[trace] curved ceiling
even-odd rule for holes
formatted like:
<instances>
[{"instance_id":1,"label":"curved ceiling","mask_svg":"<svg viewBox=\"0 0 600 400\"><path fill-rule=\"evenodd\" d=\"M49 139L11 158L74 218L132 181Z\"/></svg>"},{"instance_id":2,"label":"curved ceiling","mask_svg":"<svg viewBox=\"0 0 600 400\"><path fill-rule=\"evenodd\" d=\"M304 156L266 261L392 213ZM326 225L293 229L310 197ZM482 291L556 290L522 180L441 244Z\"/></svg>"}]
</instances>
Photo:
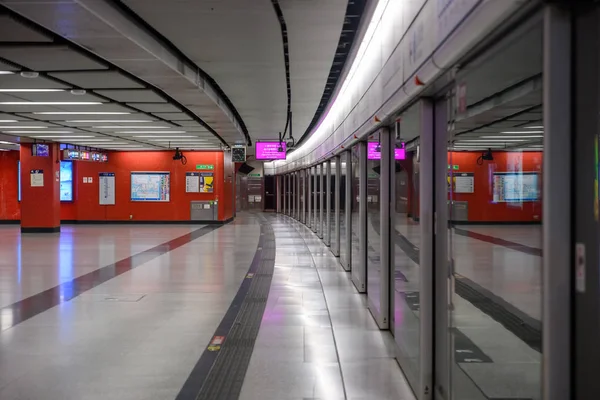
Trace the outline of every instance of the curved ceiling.
<instances>
[{"instance_id":1,"label":"curved ceiling","mask_svg":"<svg viewBox=\"0 0 600 400\"><path fill-rule=\"evenodd\" d=\"M280 25L270 0L231 0L227 1L165 0L121 0L126 6L163 35L195 63L215 79L238 110L254 140L277 138L279 132L284 130L287 118L287 99L283 43ZM347 0L279 0L287 30L290 63L291 99L293 118L293 132L303 133L310 123L319 105L336 53L346 14Z\"/></svg>"},{"instance_id":2,"label":"curved ceiling","mask_svg":"<svg viewBox=\"0 0 600 400\"><path fill-rule=\"evenodd\" d=\"M169 128L184 135L201 136L213 145L238 143L277 138L288 122L288 89L286 79L286 67L289 71L293 120L292 131L301 137L324 109L323 100L336 83L341 69L339 46L349 47L352 43L346 39L349 24L347 13L356 0L114 0L52 0L36 1L0 0L0 4L15 13L18 30L6 31L4 59L14 71L35 70L65 89L87 89L89 94L100 98L101 108L122 106L144 121L166 122L164 136L169 138ZM46 57L53 60L62 58L57 45L68 48L77 57L95 60L93 67L71 63L71 58L64 58L58 72L53 66L31 64L31 57L44 61ZM97 131L92 125L80 128L127 143L147 138L123 138L122 125L115 130ZM19 120L39 109L29 105L21 105L11 119ZM64 117L41 117L37 114L36 118L50 127L68 123ZM148 138L142 148L154 147L158 144ZM283 21L275 13L275 3L282 9ZM48 97L53 95L35 94L30 101ZM43 40L30 32L43 31ZM290 62L286 66L284 53L287 49ZM30 54L33 45L39 45L35 54ZM284 48L284 35L289 45ZM52 140L64 142L63 137Z\"/></svg>"}]
</instances>

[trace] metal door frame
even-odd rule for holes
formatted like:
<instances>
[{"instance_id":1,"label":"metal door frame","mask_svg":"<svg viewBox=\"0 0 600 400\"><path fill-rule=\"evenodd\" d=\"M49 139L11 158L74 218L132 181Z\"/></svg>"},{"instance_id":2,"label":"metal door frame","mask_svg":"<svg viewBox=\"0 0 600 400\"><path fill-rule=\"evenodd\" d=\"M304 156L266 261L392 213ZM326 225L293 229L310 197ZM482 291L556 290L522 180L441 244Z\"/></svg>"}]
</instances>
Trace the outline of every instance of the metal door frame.
<instances>
[{"instance_id":1,"label":"metal door frame","mask_svg":"<svg viewBox=\"0 0 600 400\"><path fill-rule=\"evenodd\" d=\"M335 186L333 194L334 196L334 238L331 250L334 256L339 257L340 255L340 224L341 202L341 159L340 155L336 155L334 159L335 165Z\"/></svg>"}]
</instances>

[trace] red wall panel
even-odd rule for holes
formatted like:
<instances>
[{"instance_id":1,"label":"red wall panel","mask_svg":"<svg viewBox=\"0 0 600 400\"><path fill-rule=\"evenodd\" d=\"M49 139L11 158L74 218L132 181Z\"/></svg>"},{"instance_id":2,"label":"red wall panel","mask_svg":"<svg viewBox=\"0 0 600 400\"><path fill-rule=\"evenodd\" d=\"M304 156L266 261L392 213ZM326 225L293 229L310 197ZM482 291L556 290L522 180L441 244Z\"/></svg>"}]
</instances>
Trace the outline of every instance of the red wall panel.
<instances>
[{"instance_id":1,"label":"red wall panel","mask_svg":"<svg viewBox=\"0 0 600 400\"><path fill-rule=\"evenodd\" d=\"M494 161L483 161L482 165L477 165L477 159L481 156L481 152L450 152L448 158L448 165L458 165L459 169L453 172L474 172L474 193L461 193L452 195L455 201L468 201L468 215L469 221L510 222L540 222L542 217L542 200L530 202L516 203L493 203L493 173L518 171L527 172L540 172L539 185L542 181L541 174L543 152L493 152ZM541 186L539 192L541 197Z\"/></svg>"},{"instance_id":2,"label":"red wall panel","mask_svg":"<svg viewBox=\"0 0 600 400\"><path fill-rule=\"evenodd\" d=\"M220 152L185 152L188 161L185 166L179 161L172 160L173 152L118 152L110 153L108 163L86 162L73 161L74 202L62 202L60 208L60 220L130 220L130 215L133 221L156 220L173 221L188 220L190 216L190 200L216 200L219 204L218 220L226 220L233 217L234 209L234 165ZM132 171L170 171L170 202L131 202L130 197L130 175ZM20 220L20 205L17 199L18 184L17 179L17 163L19 159L19 152L0 152L0 219ZM185 173L196 171L196 164L207 164L214 165L214 193L185 193ZM114 172L116 180L116 206L100 206L99 201L99 189L98 178L100 172ZM83 177L92 177L92 183L83 183Z\"/></svg>"},{"instance_id":3,"label":"red wall panel","mask_svg":"<svg viewBox=\"0 0 600 400\"><path fill-rule=\"evenodd\" d=\"M18 201L18 163L20 156L19 151L0 151L0 220L20 220L20 205Z\"/></svg>"}]
</instances>

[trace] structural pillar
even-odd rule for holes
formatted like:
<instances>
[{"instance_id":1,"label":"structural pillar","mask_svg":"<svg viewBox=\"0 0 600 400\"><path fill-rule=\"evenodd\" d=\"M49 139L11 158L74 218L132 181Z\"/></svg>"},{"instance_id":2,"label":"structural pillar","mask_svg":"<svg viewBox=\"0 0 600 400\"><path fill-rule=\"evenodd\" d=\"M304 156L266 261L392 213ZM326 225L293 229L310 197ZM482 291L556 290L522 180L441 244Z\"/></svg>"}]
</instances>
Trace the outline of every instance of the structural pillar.
<instances>
[{"instance_id":1,"label":"structural pillar","mask_svg":"<svg viewBox=\"0 0 600 400\"><path fill-rule=\"evenodd\" d=\"M36 156L32 155L33 144L22 144L20 149L21 171L21 233L47 233L60 232L60 157L58 144L48 144L49 151L47 156Z\"/></svg>"}]
</instances>

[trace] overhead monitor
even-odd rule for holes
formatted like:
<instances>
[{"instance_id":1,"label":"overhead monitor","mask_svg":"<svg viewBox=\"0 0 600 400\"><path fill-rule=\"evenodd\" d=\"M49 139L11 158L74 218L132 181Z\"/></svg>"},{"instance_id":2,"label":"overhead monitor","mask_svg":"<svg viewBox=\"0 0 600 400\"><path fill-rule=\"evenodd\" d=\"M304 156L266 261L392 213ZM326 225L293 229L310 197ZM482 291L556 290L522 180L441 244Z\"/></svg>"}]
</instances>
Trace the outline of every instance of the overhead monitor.
<instances>
[{"instance_id":1,"label":"overhead monitor","mask_svg":"<svg viewBox=\"0 0 600 400\"><path fill-rule=\"evenodd\" d=\"M367 147L367 158L370 160L381 160L381 146L379 142L368 142ZM395 152L395 160L404 160L406 157L405 144L401 143L396 145Z\"/></svg>"},{"instance_id":2,"label":"overhead monitor","mask_svg":"<svg viewBox=\"0 0 600 400\"><path fill-rule=\"evenodd\" d=\"M49 145L47 144L34 144L32 147L32 156L48 157L50 153Z\"/></svg>"},{"instance_id":3,"label":"overhead monitor","mask_svg":"<svg viewBox=\"0 0 600 400\"><path fill-rule=\"evenodd\" d=\"M255 156L256 160L286 160L286 143L277 141L265 141L263 142L256 142L255 149Z\"/></svg>"}]
</instances>

